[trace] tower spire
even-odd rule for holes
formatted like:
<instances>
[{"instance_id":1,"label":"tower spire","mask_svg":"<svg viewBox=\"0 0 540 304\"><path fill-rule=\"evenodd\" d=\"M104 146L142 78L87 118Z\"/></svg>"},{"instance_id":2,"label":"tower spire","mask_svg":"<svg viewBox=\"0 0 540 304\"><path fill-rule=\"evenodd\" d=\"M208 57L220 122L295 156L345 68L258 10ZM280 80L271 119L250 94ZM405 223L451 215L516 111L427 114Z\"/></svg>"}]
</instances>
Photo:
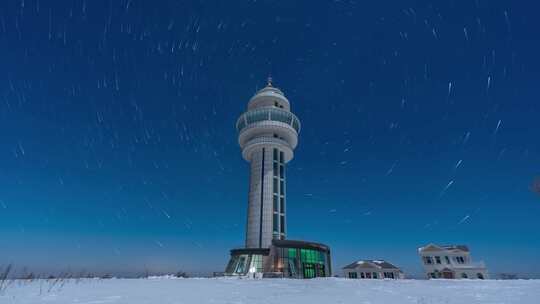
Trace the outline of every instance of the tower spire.
<instances>
[{"instance_id":1,"label":"tower spire","mask_svg":"<svg viewBox=\"0 0 540 304\"><path fill-rule=\"evenodd\" d=\"M269 75L267 79L267 87L272 87L272 82L273 80L271 75Z\"/></svg>"}]
</instances>

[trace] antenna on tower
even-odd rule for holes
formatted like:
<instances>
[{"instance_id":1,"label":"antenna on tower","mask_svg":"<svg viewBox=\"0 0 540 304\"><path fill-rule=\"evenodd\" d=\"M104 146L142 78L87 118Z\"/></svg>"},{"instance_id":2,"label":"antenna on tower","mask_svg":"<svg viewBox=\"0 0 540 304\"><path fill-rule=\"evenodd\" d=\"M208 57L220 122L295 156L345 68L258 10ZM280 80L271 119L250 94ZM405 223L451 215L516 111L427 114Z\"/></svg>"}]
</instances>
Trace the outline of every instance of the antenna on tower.
<instances>
[{"instance_id":1,"label":"antenna on tower","mask_svg":"<svg viewBox=\"0 0 540 304\"><path fill-rule=\"evenodd\" d=\"M272 87L272 82L273 80L271 75L269 75L267 79L267 87Z\"/></svg>"}]
</instances>

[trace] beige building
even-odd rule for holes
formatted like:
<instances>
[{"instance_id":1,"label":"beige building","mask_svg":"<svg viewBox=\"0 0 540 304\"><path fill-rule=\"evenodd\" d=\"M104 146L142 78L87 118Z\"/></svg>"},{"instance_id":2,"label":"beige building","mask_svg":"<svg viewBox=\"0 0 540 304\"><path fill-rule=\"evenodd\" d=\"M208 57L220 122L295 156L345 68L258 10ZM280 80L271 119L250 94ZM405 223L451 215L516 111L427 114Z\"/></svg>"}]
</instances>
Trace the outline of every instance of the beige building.
<instances>
[{"instance_id":1,"label":"beige building","mask_svg":"<svg viewBox=\"0 0 540 304\"><path fill-rule=\"evenodd\" d=\"M426 275L427 279L489 279L488 272L484 263L480 262L474 263L471 257L469 248L464 245L447 245L441 246L433 244L430 244L418 249Z\"/></svg>"}]
</instances>

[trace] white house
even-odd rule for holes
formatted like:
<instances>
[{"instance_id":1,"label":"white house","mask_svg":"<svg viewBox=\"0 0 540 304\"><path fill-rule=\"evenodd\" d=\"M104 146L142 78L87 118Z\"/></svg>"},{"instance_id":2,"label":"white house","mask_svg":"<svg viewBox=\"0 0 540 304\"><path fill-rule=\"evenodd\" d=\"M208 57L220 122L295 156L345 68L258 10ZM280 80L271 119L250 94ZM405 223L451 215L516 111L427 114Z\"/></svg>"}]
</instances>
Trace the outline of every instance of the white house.
<instances>
[{"instance_id":1,"label":"white house","mask_svg":"<svg viewBox=\"0 0 540 304\"><path fill-rule=\"evenodd\" d=\"M483 262L473 263L471 257L469 248L464 245L449 245L441 246L433 244L430 244L418 249L427 278L432 279L442 278L445 279L488 279L488 272L484 263Z\"/></svg>"},{"instance_id":2,"label":"white house","mask_svg":"<svg viewBox=\"0 0 540 304\"><path fill-rule=\"evenodd\" d=\"M404 277L403 272L397 267L392 264L387 262L383 260L360 260L348 265L343 268L343 272L345 277L353 279L403 279Z\"/></svg>"}]
</instances>

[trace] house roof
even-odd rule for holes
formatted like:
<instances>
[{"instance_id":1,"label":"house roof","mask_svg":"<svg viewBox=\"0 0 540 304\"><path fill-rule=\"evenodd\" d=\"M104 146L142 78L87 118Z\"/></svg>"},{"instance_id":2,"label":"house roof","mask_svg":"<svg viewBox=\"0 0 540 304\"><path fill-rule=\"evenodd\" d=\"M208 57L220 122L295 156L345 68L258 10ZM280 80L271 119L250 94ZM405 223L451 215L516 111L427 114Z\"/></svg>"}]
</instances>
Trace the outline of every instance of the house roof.
<instances>
[{"instance_id":1,"label":"house roof","mask_svg":"<svg viewBox=\"0 0 540 304\"><path fill-rule=\"evenodd\" d=\"M469 250L468 246L464 245L442 245L444 246L440 246L445 249L450 250L458 249L462 251L469 252Z\"/></svg>"},{"instance_id":2,"label":"house roof","mask_svg":"<svg viewBox=\"0 0 540 304\"><path fill-rule=\"evenodd\" d=\"M343 269L354 269L358 267L364 268L385 269L394 269L398 270L400 269L396 266L386 261L382 260L360 260L343 267Z\"/></svg>"},{"instance_id":3,"label":"house roof","mask_svg":"<svg viewBox=\"0 0 540 304\"><path fill-rule=\"evenodd\" d=\"M425 246L418 249L420 251L418 252L435 251L449 250L452 251L458 250L460 251L469 252L469 250L468 246L464 245L441 245L429 244Z\"/></svg>"}]
</instances>

